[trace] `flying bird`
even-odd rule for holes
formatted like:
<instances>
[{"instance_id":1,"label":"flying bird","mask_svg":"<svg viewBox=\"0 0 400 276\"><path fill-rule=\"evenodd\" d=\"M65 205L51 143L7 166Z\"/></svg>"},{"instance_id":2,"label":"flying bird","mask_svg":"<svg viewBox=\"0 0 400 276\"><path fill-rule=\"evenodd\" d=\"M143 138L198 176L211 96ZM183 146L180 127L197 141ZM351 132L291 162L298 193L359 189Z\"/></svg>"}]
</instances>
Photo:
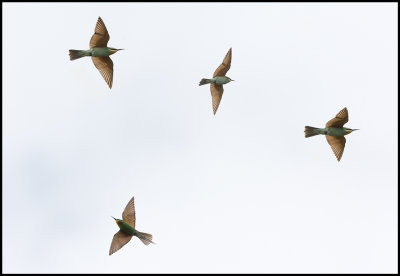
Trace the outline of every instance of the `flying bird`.
<instances>
[{"instance_id":1,"label":"flying bird","mask_svg":"<svg viewBox=\"0 0 400 276\"><path fill-rule=\"evenodd\" d=\"M219 105L222 98L223 93L224 89L223 90L223 85L233 81L233 80L226 76L226 74L230 68L231 64L232 52L232 48L230 48L224 59L222 63L215 71L213 75L213 78L209 79L204 78L200 80L199 86L206 84L211 83L210 87L212 99L212 104L214 116L216 113Z\"/></svg>"},{"instance_id":2,"label":"flying bird","mask_svg":"<svg viewBox=\"0 0 400 276\"><path fill-rule=\"evenodd\" d=\"M120 249L131 240L132 237L135 236L139 238L145 245L152 243L152 236L153 235L141 232L135 229L135 215L134 196L130 201L129 201L122 214L122 220L113 218L119 227L120 229L114 236L109 251L109 255L111 255Z\"/></svg>"},{"instance_id":3,"label":"flying bird","mask_svg":"<svg viewBox=\"0 0 400 276\"><path fill-rule=\"evenodd\" d=\"M358 129L352 129L343 127L348 121L348 112L346 106L332 119L327 122L324 128L318 128L307 126L305 126L305 136L306 138L317 135L321 134L325 135L328 143L331 147L339 163L343 154L346 141L345 136Z\"/></svg>"},{"instance_id":4,"label":"flying bird","mask_svg":"<svg viewBox=\"0 0 400 276\"><path fill-rule=\"evenodd\" d=\"M93 62L95 66L99 71L102 76L108 85L110 89L112 88L113 78L113 62L109 56L113 54L122 49L118 49L110 47L106 47L110 37L103 21L99 16L95 29L95 32L92 36L89 44L90 48L89 50L69 50L70 60L75 60L87 56L91 56Z\"/></svg>"}]
</instances>

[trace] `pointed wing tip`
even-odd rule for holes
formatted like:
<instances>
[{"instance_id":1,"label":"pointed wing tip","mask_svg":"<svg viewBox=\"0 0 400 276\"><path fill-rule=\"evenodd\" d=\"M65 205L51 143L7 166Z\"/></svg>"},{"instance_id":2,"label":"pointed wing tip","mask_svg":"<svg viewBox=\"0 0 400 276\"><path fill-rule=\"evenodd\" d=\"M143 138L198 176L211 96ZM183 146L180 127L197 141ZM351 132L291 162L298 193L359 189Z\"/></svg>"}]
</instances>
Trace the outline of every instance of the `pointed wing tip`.
<instances>
[{"instance_id":1,"label":"pointed wing tip","mask_svg":"<svg viewBox=\"0 0 400 276\"><path fill-rule=\"evenodd\" d=\"M110 89L111 90L113 84L111 81L110 83L106 81L108 80L105 80L107 84ZM104 78L104 77L103 76L103 78ZM112 91L110 91L110 92L111 92Z\"/></svg>"}]
</instances>

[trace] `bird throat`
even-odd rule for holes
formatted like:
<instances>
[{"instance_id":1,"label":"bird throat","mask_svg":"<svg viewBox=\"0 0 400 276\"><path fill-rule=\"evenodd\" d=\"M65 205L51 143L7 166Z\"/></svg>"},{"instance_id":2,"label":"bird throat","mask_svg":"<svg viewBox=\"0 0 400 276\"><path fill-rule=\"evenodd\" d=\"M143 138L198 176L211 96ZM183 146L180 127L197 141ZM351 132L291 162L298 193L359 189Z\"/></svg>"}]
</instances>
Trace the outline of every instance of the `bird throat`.
<instances>
[{"instance_id":1,"label":"bird throat","mask_svg":"<svg viewBox=\"0 0 400 276\"><path fill-rule=\"evenodd\" d=\"M110 51L110 55L111 55L117 52L118 50L111 49Z\"/></svg>"}]
</instances>

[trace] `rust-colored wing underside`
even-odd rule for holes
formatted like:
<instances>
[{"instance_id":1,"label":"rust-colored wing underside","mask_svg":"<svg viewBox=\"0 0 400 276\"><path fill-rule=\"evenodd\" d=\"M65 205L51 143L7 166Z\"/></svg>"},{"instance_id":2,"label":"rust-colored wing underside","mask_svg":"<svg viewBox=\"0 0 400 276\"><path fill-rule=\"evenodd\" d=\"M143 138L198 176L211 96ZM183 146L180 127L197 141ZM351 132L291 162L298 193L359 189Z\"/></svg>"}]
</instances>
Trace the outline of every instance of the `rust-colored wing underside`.
<instances>
[{"instance_id":1,"label":"rust-colored wing underside","mask_svg":"<svg viewBox=\"0 0 400 276\"><path fill-rule=\"evenodd\" d=\"M213 75L213 77L220 76L225 76L228 71L230 68L231 64L232 52L232 48L230 48L228 52L224 58L223 62L222 63L215 71Z\"/></svg>"},{"instance_id":2,"label":"rust-colored wing underside","mask_svg":"<svg viewBox=\"0 0 400 276\"><path fill-rule=\"evenodd\" d=\"M336 117L327 122L325 127L328 128L328 127L332 127L341 128L345 124L348 122L348 112L346 107L345 106L336 116Z\"/></svg>"},{"instance_id":3,"label":"rust-colored wing underside","mask_svg":"<svg viewBox=\"0 0 400 276\"><path fill-rule=\"evenodd\" d=\"M212 98L212 104L214 116L216 114L218 107L222 98L223 93L224 89L223 90L223 85L219 85L211 83L210 87Z\"/></svg>"},{"instance_id":4,"label":"rust-colored wing underside","mask_svg":"<svg viewBox=\"0 0 400 276\"><path fill-rule=\"evenodd\" d=\"M346 140L344 136L332 136L326 135L327 142L328 142L338 161L340 161L343 153L344 151Z\"/></svg>"},{"instance_id":5,"label":"rust-colored wing underside","mask_svg":"<svg viewBox=\"0 0 400 276\"><path fill-rule=\"evenodd\" d=\"M134 197L131 197L133 198L129 201L122 214L122 220L126 222L133 227L135 227L135 210L134 201Z\"/></svg>"},{"instance_id":6,"label":"rust-colored wing underside","mask_svg":"<svg viewBox=\"0 0 400 276\"><path fill-rule=\"evenodd\" d=\"M109 256L110 255L114 253L120 249L131 240L132 236L127 235L120 230L114 235L110 248L109 252Z\"/></svg>"},{"instance_id":7,"label":"rust-colored wing underside","mask_svg":"<svg viewBox=\"0 0 400 276\"><path fill-rule=\"evenodd\" d=\"M90 42L90 48L94 48L95 47L99 48L103 48L107 47L107 43L108 43L110 37L104 23L101 18L102 17L99 17L95 28L95 32L92 36Z\"/></svg>"},{"instance_id":8,"label":"rust-colored wing underside","mask_svg":"<svg viewBox=\"0 0 400 276\"><path fill-rule=\"evenodd\" d=\"M108 85L110 89L112 88L113 76L113 63L110 57L93 57L92 55L92 60L95 66L99 71L102 76Z\"/></svg>"}]
</instances>

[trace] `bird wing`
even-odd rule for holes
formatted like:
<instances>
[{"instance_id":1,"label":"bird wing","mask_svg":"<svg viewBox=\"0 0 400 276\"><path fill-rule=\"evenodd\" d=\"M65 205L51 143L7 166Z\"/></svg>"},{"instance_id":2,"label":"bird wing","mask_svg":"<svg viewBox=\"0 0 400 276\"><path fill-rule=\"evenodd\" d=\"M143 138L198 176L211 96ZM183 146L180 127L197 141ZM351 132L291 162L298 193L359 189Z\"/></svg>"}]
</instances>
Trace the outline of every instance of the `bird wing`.
<instances>
[{"instance_id":1,"label":"bird wing","mask_svg":"<svg viewBox=\"0 0 400 276\"><path fill-rule=\"evenodd\" d=\"M215 71L213 75L213 77L220 76L225 76L228 71L230 68L231 64L232 52L232 48L230 48L228 52L224 58L223 62L222 63Z\"/></svg>"},{"instance_id":2,"label":"bird wing","mask_svg":"<svg viewBox=\"0 0 400 276\"><path fill-rule=\"evenodd\" d=\"M327 128L330 127L334 127L341 128L342 126L348 122L348 112L346 107L345 106L336 116L336 117L327 122L325 127Z\"/></svg>"},{"instance_id":3,"label":"bird wing","mask_svg":"<svg viewBox=\"0 0 400 276\"><path fill-rule=\"evenodd\" d=\"M90 42L90 48L98 47L99 48L103 48L107 47L107 43L108 43L110 37L104 23L101 18L102 17L99 17L97 23L96 22L95 32L92 36Z\"/></svg>"},{"instance_id":4,"label":"bird wing","mask_svg":"<svg viewBox=\"0 0 400 276\"><path fill-rule=\"evenodd\" d=\"M92 55L92 60L95 66L99 71L102 76L108 85L110 89L112 88L113 76L113 63L110 57L93 57Z\"/></svg>"},{"instance_id":5,"label":"bird wing","mask_svg":"<svg viewBox=\"0 0 400 276\"><path fill-rule=\"evenodd\" d=\"M212 83L210 86L211 93L212 97L212 104L214 116L216 114L218 107L222 98L223 92L223 85L219 85Z\"/></svg>"},{"instance_id":6,"label":"bird wing","mask_svg":"<svg viewBox=\"0 0 400 276\"><path fill-rule=\"evenodd\" d=\"M133 198L129 201L122 214L122 220L126 222L133 227L135 227L135 210L134 201L134 197L131 197Z\"/></svg>"},{"instance_id":7,"label":"bird wing","mask_svg":"<svg viewBox=\"0 0 400 276\"><path fill-rule=\"evenodd\" d=\"M327 142L328 142L332 149L338 161L340 161L341 158L344 151L346 140L344 136L332 136L326 135Z\"/></svg>"},{"instance_id":8,"label":"bird wing","mask_svg":"<svg viewBox=\"0 0 400 276\"><path fill-rule=\"evenodd\" d=\"M110 247L109 254L110 255L114 253L120 249L131 240L132 236L130 236L124 233L123 233L120 229L114 236Z\"/></svg>"}]
</instances>

